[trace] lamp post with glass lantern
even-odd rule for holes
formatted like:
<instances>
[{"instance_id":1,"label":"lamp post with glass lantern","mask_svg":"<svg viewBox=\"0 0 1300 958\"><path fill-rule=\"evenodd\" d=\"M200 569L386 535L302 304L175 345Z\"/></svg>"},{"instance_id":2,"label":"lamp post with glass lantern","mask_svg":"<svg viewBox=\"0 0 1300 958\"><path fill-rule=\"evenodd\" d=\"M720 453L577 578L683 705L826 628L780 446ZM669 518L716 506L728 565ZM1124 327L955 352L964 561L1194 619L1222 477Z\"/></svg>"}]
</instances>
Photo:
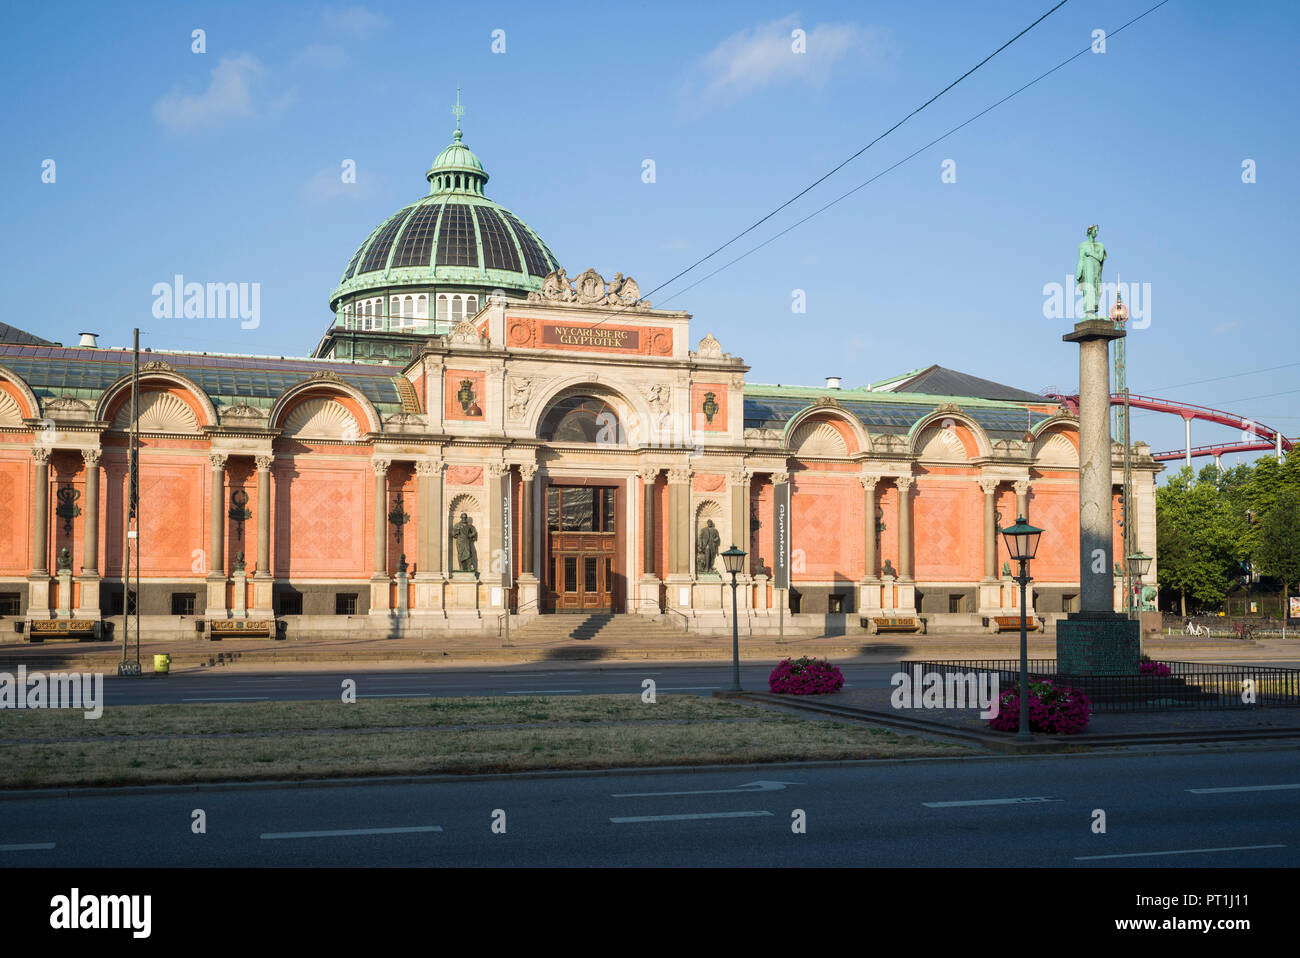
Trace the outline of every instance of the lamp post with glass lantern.
<instances>
[{"instance_id":1,"label":"lamp post with glass lantern","mask_svg":"<svg viewBox=\"0 0 1300 958\"><path fill-rule=\"evenodd\" d=\"M1027 584L1032 580L1028 574L1028 562L1034 558L1043 530L1028 524L1024 516L1019 516L1015 524L1001 530L1010 556L1019 562L1019 574L1016 578L1020 585L1020 641L1019 730L1017 736L1017 741L1032 741L1032 736L1029 727L1029 703L1026 604Z\"/></svg>"},{"instance_id":2,"label":"lamp post with glass lantern","mask_svg":"<svg viewBox=\"0 0 1300 958\"><path fill-rule=\"evenodd\" d=\"M733 603L733 677L730 691L735 692L743 691L740 684L738 641L737 596L737 575L742 569L744 559L747 553L733 544L730 548L721 553L724 563L725 570L730 574Z\"/></svg>"},{"instance_id":3,"label":"lamp post with glass lantern","mask_svg":"<svg viewBox=\"0 0 1300 958\"><path fill-rule=\"evenodd\" d=\"M1141 610L1141 587L1142 579L1148 570L1153 558L1141 551L1127 555L1126 564L1135 580L1135 595L1130 598L1131 604L1136 605L1140 618Z\"/></svg>"}]
</instances>

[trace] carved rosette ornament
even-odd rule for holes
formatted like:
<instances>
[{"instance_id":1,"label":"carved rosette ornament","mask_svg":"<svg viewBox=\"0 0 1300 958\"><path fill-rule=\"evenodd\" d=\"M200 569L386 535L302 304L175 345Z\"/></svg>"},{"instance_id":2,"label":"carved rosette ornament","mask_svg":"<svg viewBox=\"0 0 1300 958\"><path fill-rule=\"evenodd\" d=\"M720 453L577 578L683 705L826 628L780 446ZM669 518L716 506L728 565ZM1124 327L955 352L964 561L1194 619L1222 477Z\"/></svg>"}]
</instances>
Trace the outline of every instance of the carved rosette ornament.
<instances>
[{"instance_id":1,"label":"carved rosette ornament","mask_svg":"<svg viewBox=\"0 0 1300 958\"><path fill-rule=\"evenodd\" d=\"M169 372L173 371L173 367L165 361L159 360L152 360L141 365L140 370L142 373L147 372Z\"/></svg>"}]
</instances>

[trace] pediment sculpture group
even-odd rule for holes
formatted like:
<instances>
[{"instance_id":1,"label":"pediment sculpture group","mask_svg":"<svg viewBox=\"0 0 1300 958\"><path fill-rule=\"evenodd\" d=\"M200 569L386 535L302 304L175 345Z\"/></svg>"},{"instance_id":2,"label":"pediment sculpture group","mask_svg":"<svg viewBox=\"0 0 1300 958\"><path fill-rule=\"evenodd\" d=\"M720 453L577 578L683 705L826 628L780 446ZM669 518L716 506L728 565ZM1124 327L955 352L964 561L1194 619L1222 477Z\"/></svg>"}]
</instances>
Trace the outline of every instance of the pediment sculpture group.
<instances>
[{"instance_id":1,"label":"pediment sculpture group","mask_svg":"<svg viewBox=\"0 0 1300 958\"><path fill-rule=\"evenodd\" d=\"M621 272L617 273L612 282L606 283L605 279L591 267L573 279L569 279L564 268L560 268L549 273L543 280L541 290L527 294L530 302L560 302L591 306L598 305L632 307L649 310L651 303L640 298L639 285L631 277L624 277Z\"/></svg>"}]
</instances>

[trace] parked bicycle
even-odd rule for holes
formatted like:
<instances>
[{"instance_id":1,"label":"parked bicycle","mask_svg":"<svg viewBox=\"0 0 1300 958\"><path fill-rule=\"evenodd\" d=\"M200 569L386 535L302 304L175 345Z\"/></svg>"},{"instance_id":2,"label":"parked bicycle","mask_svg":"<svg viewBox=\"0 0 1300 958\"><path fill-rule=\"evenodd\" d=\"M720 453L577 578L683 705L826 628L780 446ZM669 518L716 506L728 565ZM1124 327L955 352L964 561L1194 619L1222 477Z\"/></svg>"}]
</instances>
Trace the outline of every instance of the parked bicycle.
<instances>
[{"instance_id":1,"label":"parked bicycle","mask_svg":"<svg viewBox=\"0 0 1300 958\"><path fill-rule=\"evenodd\" d=\"M1208 626L1198 626L1192 621L1188 619L1184 634L1197 637L1208 637L1210 633Z\"/></svg>"}]
</instances>

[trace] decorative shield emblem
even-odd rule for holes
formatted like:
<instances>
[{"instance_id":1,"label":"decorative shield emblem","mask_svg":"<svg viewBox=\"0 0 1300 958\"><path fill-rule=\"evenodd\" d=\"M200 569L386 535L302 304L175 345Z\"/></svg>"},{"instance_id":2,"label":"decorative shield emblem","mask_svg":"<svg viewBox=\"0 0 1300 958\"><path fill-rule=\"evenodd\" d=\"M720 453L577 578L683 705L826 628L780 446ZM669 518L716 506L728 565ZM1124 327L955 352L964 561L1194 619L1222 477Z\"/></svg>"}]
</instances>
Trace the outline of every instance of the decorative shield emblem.
<instances>
[{"instance_id":1,"label":"decorative shield emblem","mask_svg":"<svg viewBox=\"0 0 1300 958\"><path fill-rule=\"evenodd\" d=\"M472 380L468 379L461 380L459 391L456 394L456 398L462 407L462 411L468 414L472 405L474 405L476 397L473 388Z\"/></svg>"},{"instance_id":2,"label":"decorative shield emblem","mask_svg":"<svg viewBox=\"0 0 1300 958\"><path fill-rule=\"evenodd\" d=\"M710 424L720 408L716 401L716 394L711 391L705 393L704 400L701 408L706 418L706 422Z\"/></svg>"},{"instance_id":3,"label":"decorative shield emblem","mask_svg":"<svg viewBox=\"0 0 1300 958\"><path fill-rule=\"evenodd\" d=\"M64 519L64 531L70 534L73 530L73 518L81 514L81 508L75 504L81 495L81 491L72 486L68 485L59 487L56 496L59 504L56 508L56 515Z\"/></svg>"}]
</instances>

